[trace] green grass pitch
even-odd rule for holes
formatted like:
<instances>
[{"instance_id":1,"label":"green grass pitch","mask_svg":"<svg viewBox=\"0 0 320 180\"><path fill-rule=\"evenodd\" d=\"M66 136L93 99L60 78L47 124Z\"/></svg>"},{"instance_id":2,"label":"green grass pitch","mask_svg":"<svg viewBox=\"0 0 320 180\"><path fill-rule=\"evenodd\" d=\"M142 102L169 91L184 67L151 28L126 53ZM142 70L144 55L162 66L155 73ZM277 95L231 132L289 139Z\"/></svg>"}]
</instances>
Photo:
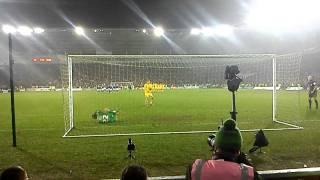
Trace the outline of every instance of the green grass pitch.
<instances>
[{"instance_id":1,"label":"green grass pitch","mask_svg":"<svg viewBox=\"0 0 320 180\"><path fill-rule=\"evenodd\" d=\"M89 179L118 178L123 168L129 164L136 163L146 167L150 176L183 175L187 165L197 158L210 158L210 150L206 141L208 134L153 135L143 136L134 136L133 139L137 147L136 160L128 160L126 149L128 137L75 138L62 138L64 132L62 92L21 92L16 94L17 148L11 147L12 140L11 131L10 100L9 94L0 94L0 171L11 165L21 165L27 169L32 179ZM72 131L70 135L88 134L100 134L181 131L197 130L202 131L216 130L222 119L228 118L231 107L231 94L225 89L176 89L154 94L155 98L153 107L145 107L143 94L142 90L122 91L115 93L109 93L90 91L77 92L74 94L75 122L76 129ZM320 151L320 112L313 110L308 112L306 92L292 92L280 91L278 95L278 118L304 127L304 130L265 132L271 145L262 150L266 153L250 155L258 170L280 169L287 168L300 168L305 164L310 167L319 166L318 155ZM241 129L264 128L280 128L285 126L274 124L271 120L272 111L271 92L267 91L240 90L237 94L238 125ZM99 124L90 117L95 110L106 107L119 110L118 121L112 124ZM243 133L244 141L243 151L247 152L252 146L254 133Z\"/></svg>"}]
</instances>

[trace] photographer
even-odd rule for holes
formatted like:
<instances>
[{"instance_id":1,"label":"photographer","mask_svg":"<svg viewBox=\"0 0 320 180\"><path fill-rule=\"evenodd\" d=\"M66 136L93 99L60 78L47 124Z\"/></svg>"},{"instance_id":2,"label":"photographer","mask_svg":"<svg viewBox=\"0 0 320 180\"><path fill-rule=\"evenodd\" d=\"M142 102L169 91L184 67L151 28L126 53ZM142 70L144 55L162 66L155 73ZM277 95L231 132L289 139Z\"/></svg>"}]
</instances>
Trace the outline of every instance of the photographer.
<instances>
[{"instance_id":1,"label":"photographer","mask_svg":"<svg viewBox=\"0 0 320 180\"><path fill-rule=\"evenodd\" d=\"M244 154L240 153L240 151L242 144L242 138L241 134L239 130L236 126L236 122L231 119L225 121L223 125L216 134L213 146L213 155L212 160L207 160L207 161L199 159L195 160L192 165L189 166L187 170L186 179L195 180L210 180L214 179L225 180L237 179L241 180L246 179L260 179L259 176L246 158Z\"/></svg>"}]
</instances>

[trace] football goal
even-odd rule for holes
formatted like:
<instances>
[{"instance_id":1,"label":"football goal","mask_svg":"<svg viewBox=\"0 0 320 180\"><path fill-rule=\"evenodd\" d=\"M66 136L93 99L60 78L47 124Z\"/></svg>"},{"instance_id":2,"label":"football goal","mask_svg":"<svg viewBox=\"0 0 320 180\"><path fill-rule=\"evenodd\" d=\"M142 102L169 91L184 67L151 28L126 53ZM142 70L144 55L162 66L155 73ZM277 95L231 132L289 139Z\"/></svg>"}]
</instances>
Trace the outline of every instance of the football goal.
<instances>
[{"instance_id":1,"label":"football goal","mask_svg":"<svg viewBox=\"0 0 320 180\"><path fill-rule=\"evenodd\" d=\"M303 112L305 108L305 101L300 101L304 98L303 80L300 71L300 66L302 57L301 53L283 55L263 54L217 55L67 55L65 59L61 64L61 73L64 117L65 133L62 137L88 137L134 135L196 133L212 133L221 124L221 120L230 117L231 105L231 93L227 90L224 75L225 68L229 65L238 65L240 72L238 76L243 80L236 94L236 102L238 114L237 122L243 131L255 131L259 129L276 130L302 129ZM100 123L91 117L93 113L111 110L117 113L113 122ZM152 105L145 105L145 82L151 83Z\"/></svg>"}]
</instances>

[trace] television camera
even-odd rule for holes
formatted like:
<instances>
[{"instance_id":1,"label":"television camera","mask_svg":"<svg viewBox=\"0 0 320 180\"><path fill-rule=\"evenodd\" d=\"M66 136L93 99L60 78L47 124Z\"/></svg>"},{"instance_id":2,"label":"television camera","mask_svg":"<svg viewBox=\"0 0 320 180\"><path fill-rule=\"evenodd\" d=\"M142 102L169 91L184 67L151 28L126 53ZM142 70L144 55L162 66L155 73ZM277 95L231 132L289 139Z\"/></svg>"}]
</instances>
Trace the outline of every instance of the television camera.
<instances>
[{"instance_id":1,"label":"television camera","mask_svg":"<svg viewBox=\"0 0 320 180\"><path fill-rule=\"evenodd\" d=\"M237 111L236 113L235 96L235 91L237 91L242 80L241 78L236 75L240 73L240 71L237 65L233 65L229 66L226 66L225 73L225 78L227 81L228 90L231 92L232 92L232 112L230 112L231 116L231 118L235 120L236 122L236 117Z\"/></svg>"}]
</instances>

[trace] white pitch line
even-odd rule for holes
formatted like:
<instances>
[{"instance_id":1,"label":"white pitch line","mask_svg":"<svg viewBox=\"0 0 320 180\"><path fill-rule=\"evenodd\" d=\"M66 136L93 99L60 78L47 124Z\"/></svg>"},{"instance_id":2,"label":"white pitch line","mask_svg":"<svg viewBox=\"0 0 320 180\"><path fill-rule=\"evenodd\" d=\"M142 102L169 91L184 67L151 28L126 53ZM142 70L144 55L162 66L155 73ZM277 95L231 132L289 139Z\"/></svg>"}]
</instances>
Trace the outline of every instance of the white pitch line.
<instances>
[{"instance_id":1,"label":"white pitch line","mask_svg":"<svg viewBox=\"0 0 320 180\"><path fill-rule=\"evenodd\" d=\"M68 135L67 136L68 132L62 137L66 138L79 138L98 137L106 137L125 136L132 136L151 135L161 135L180 134L191 134L210 133L215 133L218 131L214 130L215 131L210 130L212 131L194 131L176 132L163 132L145 133L128 133L110 134L102 134L84 135ZM239 130L242 132L256 132L262 129L263 130L266 131L274 131L293 130L301 130L304 128L302 127L291 127L289 128L285 128L265 129L261 128L261 129L257 129Z\"/></svg>"}]
</instances>

